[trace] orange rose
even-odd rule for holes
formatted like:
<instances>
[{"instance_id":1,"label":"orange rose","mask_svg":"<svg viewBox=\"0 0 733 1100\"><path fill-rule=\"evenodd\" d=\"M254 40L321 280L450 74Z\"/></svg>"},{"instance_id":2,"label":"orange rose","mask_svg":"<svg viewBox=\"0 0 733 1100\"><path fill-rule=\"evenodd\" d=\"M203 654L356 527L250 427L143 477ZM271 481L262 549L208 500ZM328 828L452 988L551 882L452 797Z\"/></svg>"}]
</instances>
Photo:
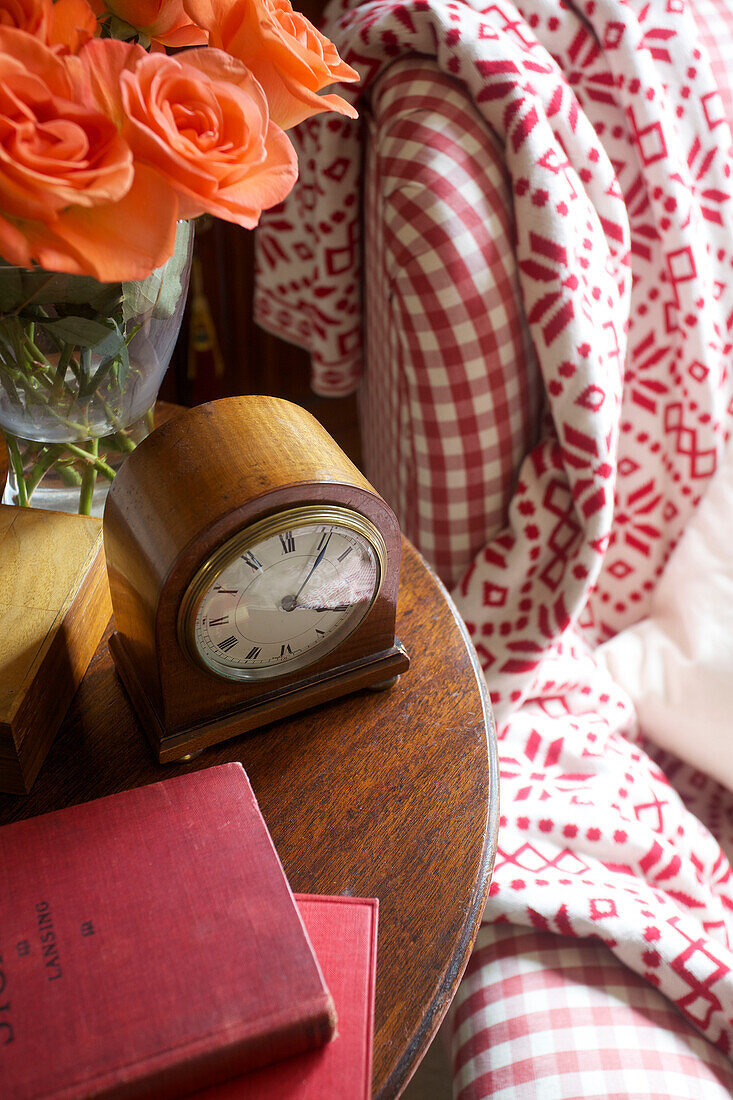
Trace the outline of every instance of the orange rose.
<instances>
[{"instance_id":1,"label":"orange rose","mask_svg":"<svg viewBox=\"0 0 733 1100\"><path fill-rule=\"evenodd\" d=\"M115 54L100 49L109 43L96 40L88 44L77 60L85 69L92 96L105 113L119 121L137 163L153 168L179 196L179 218L191 218L206 212L249 228L256 225L262 210L281 201L291 189L298 175L295 152L283 131L269 121L266 97L257 82L242 63L218 50L204 47L172 56L146 53L139 47L117 42ZM114 55L114 70L103 72L101 67ZM109 89L119 87L119 98L106 99Z\"/></svg>"},{"instance_id":2,"label":"orange rose","mask_svg":"<svg viewBox=\"0 0 733 1100\"><path fill-rule=\"evenodd\" d=\"M151 170L134 171L131 150L112 121L95 109L85 105L76 97L66 60L23 31L0 26L0 253L7 262L26 267L36 263L47 269L77 274L90 274L103 281L142 278L164 261L173 249L175 229L175 199Z\"/></svg>"},{"instance_id":3,"label":"orange rose","mask_svg":"<svg viewBox=\"0 0 733 1100\"><path fill-rule=\"evenodd\" d=\"M93 0L93 6L97 14L111 13L140 32L152 41L171 47L185 47L205 44L208 36L195 24L184 10L182 0L108 0Z\"/></svg>"},{"instance_id":4,"label":"orange rose","mask_svg":"<svg viewBox=\"0 0 733 1100\"><path fill-rule=\"evenodd\" d=\"M336 94L319 95L320 90L337 81L351 82L359 79L358 72L341 60L334 45L301 14L293 10L289 0L183 0L185 8L197 24L208 31L210 44L242 60L254 74L268 96L271 118L285 130L318 112L332 110L353 118L358 117L355 109Z\"/></svg>"},{"instance_id":5,"label":"orange rose","mask_svg":"<svg viewBox=\"0 0 733 1100\"><path fill-rule=\"evenodd\" d=\"M57 52L77 52L83 43L93 36L97 25L96 17L86 0L31 0L0 0L0 26L12 27L26 31L45 44L58 47Z\"/></svg>"}]
</instances>

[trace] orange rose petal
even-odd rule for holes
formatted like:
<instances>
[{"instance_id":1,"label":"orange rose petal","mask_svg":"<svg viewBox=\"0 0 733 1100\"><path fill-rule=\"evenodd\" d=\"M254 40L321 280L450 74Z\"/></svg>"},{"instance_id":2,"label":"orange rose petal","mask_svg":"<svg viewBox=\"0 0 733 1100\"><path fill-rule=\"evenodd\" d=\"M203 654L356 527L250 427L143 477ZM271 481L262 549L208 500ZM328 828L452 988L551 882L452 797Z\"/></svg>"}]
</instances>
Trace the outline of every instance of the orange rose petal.
<instances>
[{"instance_id":1,"label":"orange rose petal","mask_svg":"<svg viewBox=\"0 0 733 1100\"><path fill-rule=\"evenodd\" d=\"M54 208L63 206L63 201L57 195L41 188L29 186L30 180L24 177L24 172L11 163L0 153L0 207L7 214L15 218L40 218L53 215Z\"/></svg>"},{"instance_id":2,"label":"orange rose petal","mask_svg":"<svg viewBox=\"0 0 733 1100\"><path fill-rule=\"evenodd\" d=\"M359 115L355 107L343 98L335 94L315 95L311 103L313 104L320 104L318 110L332 110L351 119L358 119Z\"/></svg>"},{"instance_id":3,"label":"orange rose petal","mask_svg":"<svg viewBox=\"0 0 733 1100\"><path fill-rule=\"evenodd\" d=\"M0 255L9 263L22 267L30 267L32 262L32 254L26 237L19 229L0 214Z\"/></svg>"},{"instance_id":4,"label":"orange rose petal","mask_svg":"<svg viewBox=\"0 0 733 1100\"><path fill-rule=\"evenodd\" d=\"M317 113L332 110L353 119L359 118L357 110L339 96L334 94L321 95L289 80L273 66L269 66L256 74L264 89L270 108L270 118L285 131Z\"/></svg>"},{"instance_id":5,"label":"orange rose petal","mask_svg":"<svg viewBox=\"0 0 733 1100\"><path fill-rule=\"evenodd\" d=\"M115 200L126 192L132 180L132 157L129 149L110 121L94 110L59 97L56 103L59 113L55 118L50 114L12 148L4 145L0 152L0 202L5 211L14 217L31 219L52 216L54 208L61 208L73 202L88 205ZM19 85L30 99L47 97L46 85L41 79L27 75ZM10 72L6 80L12 92L18 74ZM96 143L97 149L90 158L89 146ZM55 62L55 56L47 50L47 55Z\"/></svg>"},{"instance_id":6,"label":"orange rose petal","mask_svg":"<svg viewBox=\"0 0 733 1100\"><path fill-rule=\"evenodd\" d=\"M166 31L180 24L184 16L182 0L106 0L105 8L132 26L147 31L153 27L158 31Z\"/></svg>"},{"instance_id":7,"label":"orange rose petal","mask_svg":"<svg viewBox=\"0 0 733 1100\"><path fill-rule=\"evenodd\" d=\"M30 74L41 74L44 82L52 94L68 99L70 92L70 82L63 62L44 44L25 32L0 24L0 55L4 54L11 59L14 68L20 67ZM2 79L6 76L3 70Z\"/></svg>"},{"instance_id":8,"label":"orange rose petal","mask_svg":"<svg viewBox=\"0 0 733 1100\"><path fill-rule=\"evenodd\" d=\"M268 122L267 100L260 86L243 64L215 49L197 49L157 63L148 58L122 77L123 99L127 117L124 133L137 160L149 164L166 177L182 199L181 216L192 217L211 209L230 176L238 180L256 168L266 154L263 142ZM189 133L180 133L177 128L175 104L184 104L197 115L200 123L210 112L211 124L210 132L197 133L195 125Z\"/></svg>"},{"instance_id":9,"label":"orange rose petal","mask_svg":"<svg viewBox=\"0 0 733 1100\"><path fill-rule=\"evenodd\" d=\"M123 126L126 117L120 87L121 74L132 67L139 58L148 56L145 50L136 43L128 43L112 39L100 39L96 38L86 43L77 56L66 59L66 65L77 97L84 101L91 98L98 110L112 120L119 129Z\"/></svg>"},{"instance_id":10,"label":"orange rose petal","mask_svg":"<svg viewBox=\"0 0 733 1100\"><path fill-rule=\"evenodd\" d=\"M33 264L38 264L50 271L76 275L94 275L93 271L85 264L83 251L71 248L68 244L56 236L48 225L40 222L27 222L23 224Z\"/></svg>"},{"instance_id":11,"label":"orange rose petal","mask_svg":"<svg viewBox=\"0 0 733 1100\"><path fill-rule=\"evenodd\" d=\"M358 81L360 77L358 72L342 60L334 44L300 13L294 12L294 17L303 30L304 38L295 37L276 22L263 25L261 29L262 39L269 61L281 70L286 78L290 76L295 82L305 84L315 92L335 82L349 83Z\"/></svg>"},{"instance_id":12,"label":"orange rose petal","mask_svg":"<svg viewBox=\"0 0 733 1100\"><path fill-rule=\"evenodd\" d=\"M208 42L208 33L191 23L178 28L157 37L156 41L161 44L172 48L193 47L204 45Z\"/></svg>"},{"instance_id":13,"label":"orange rose petal","mask_svg":"<svg viewBox=\"0 0 733 1100\"><path fill-rule=\"evenodd\" d=\"M221 46L221 28L224 24L224 20L231 7L231 0L183 0L183 8L193 23L208 31L210 44L214 46Z\"/></svg>"},{"instance_id":14,"label":"orange rose petal","mask_svg":"<svg viewBox=\"0 0 733 1100\"><path fill-rule=\"evenodd\" d=\"M86 0L56 0L52 5L47 38L50 45L63 47L76 54L83 44L94 36L97 25L96 17Z\"/></svg>"},{"instance_id":15,"label":"orange rose petal","mask_svg":"<svg viewBox=\"0 0 733 1100\"><path fill-rule=\"evenodd\" d=\"M68 245L72 253L83 255L89 273L102 282L144 278L168 259L174 249L178 204L175 193L154 171L138 164L133 184L126 196L114 204L92 208L73 207L64 212L53 226L56 236ZM39 255L42 266L46 265Z\"/></svg>"},{"instance_id":16,"label":"orange rose petal","mask_svg":"<svg viewBox=\"0 0 733 1100\"><path fill-rule=\"evenodd\" d=\"M249 110L244 99L239 98L239 103L247 115L253 110L259 118L270 118L270 105L264 90L258 80L243 62L216 48L209 47L204 49L195 49L185 53L185 64L201 72L213 82L219 81L237 86L245 95L246 100L250 101Z\"/></svg>"},{"instance_id":17,"label":"orange rose petal","mask_svg":"<svg viewBox=\"0 0 733 1100\"><path fill-rule=\"evenodd\" d=\"M252 73L242 61L220 49L209 46L210 47L193 49L178 58L181 62L202 72L212 80L219 80L238 85L245 88L249 94L257 94L252 90L256 86L259 90L259 97L263 96L262 91Z\"/></svg>"}]
</instances>

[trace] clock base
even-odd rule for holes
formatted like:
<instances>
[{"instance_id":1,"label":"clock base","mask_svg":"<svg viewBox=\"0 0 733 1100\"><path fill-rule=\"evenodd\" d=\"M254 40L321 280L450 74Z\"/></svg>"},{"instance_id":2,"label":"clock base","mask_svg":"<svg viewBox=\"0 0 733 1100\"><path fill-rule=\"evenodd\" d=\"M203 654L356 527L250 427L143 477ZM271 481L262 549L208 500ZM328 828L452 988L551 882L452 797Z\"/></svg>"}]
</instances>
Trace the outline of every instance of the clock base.
<instances>
[{"instance_id":1,"label":"clock base","mask_svg":"<svg viewBox=\"0 0 733 1100\"><path fill-rule=\"evenodd\" d=\"M117 671L157 758L160 763L179 762L211 746L251 731L277 720L365 688L391 686L409 666L409 658L404 648L398 641L389 649L346 665L259 696L256 701L239 706L224 714L183 729L170 730L165 727L140 682L121 635L117 631L109 638L109 647Z\"/></svg>"}]
</instances>

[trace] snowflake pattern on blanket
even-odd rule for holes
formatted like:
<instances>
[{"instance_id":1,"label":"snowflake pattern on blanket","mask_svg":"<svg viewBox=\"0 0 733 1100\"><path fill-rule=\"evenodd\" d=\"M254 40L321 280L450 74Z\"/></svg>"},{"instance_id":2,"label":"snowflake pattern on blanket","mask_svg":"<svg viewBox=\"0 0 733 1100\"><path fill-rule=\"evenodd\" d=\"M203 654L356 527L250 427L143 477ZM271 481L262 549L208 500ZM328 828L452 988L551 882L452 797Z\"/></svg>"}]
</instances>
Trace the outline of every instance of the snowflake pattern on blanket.
<instances>
[{"instance_id":1,"label":"snowflake pattern on blanket","mask_svg":"<svg viewBox=\"0 0 733 1100\"><path fill-rule=\"evenodd\" d=\"M729 793L644 745L630 701L594 662L593 647L644 615L653 586L715 470L731 429L733 290L730 133L709 63L685 0L609 0L472 3L379 0L361 5L330 6L327 29L345 59L363 74L358 100L391 61L415 53L431 57L461 83L501 145L511 184L522 303L544 382L546 401L542 439L521 464L506 528L482 550L454 592L481 659L499 723L503 815L487 920L528 924L566 934L598 936L628 965L659 987L706 1036L728 1054L733 1048L733 968L730 865L733 801ZM301 128L301 182L282 208L265 220L260 249L258 317L264 324L311 348L316 390L337 394L353 389L359 378L359 131L357 122L319 117ZM700 809L700 780L718 809L712 818Z\"/></svg>"}]
</instances>

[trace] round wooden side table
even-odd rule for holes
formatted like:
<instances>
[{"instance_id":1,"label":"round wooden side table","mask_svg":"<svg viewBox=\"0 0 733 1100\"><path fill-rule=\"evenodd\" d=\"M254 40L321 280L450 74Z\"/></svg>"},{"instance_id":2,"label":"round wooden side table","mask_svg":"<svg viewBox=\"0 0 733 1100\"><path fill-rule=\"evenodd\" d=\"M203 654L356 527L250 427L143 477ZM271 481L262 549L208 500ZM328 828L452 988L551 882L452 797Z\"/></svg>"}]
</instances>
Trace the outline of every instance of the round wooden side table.
<instances>
[{"instance_id":1,"label":"round wooden side table","mask_svg":"<svg viewBox=\"0 0 733 1100\"><path fill-rule=\"evenodd\" d=\"M187 764L157 765L111 663L104 636L30 795L23 797L0 795L0 824L235 759L244 764L294 891L380 898L373 1076L374 1098L389 1100L398 1096L427 1048L450 1003L475 940L490 883L498 820L498 778L495 734L484 680L466 630L443 586L411 545L404 540L396 632L411 656L411 668L390 691L357 693L207 750Z\"/></svg>"}]
</instances>

